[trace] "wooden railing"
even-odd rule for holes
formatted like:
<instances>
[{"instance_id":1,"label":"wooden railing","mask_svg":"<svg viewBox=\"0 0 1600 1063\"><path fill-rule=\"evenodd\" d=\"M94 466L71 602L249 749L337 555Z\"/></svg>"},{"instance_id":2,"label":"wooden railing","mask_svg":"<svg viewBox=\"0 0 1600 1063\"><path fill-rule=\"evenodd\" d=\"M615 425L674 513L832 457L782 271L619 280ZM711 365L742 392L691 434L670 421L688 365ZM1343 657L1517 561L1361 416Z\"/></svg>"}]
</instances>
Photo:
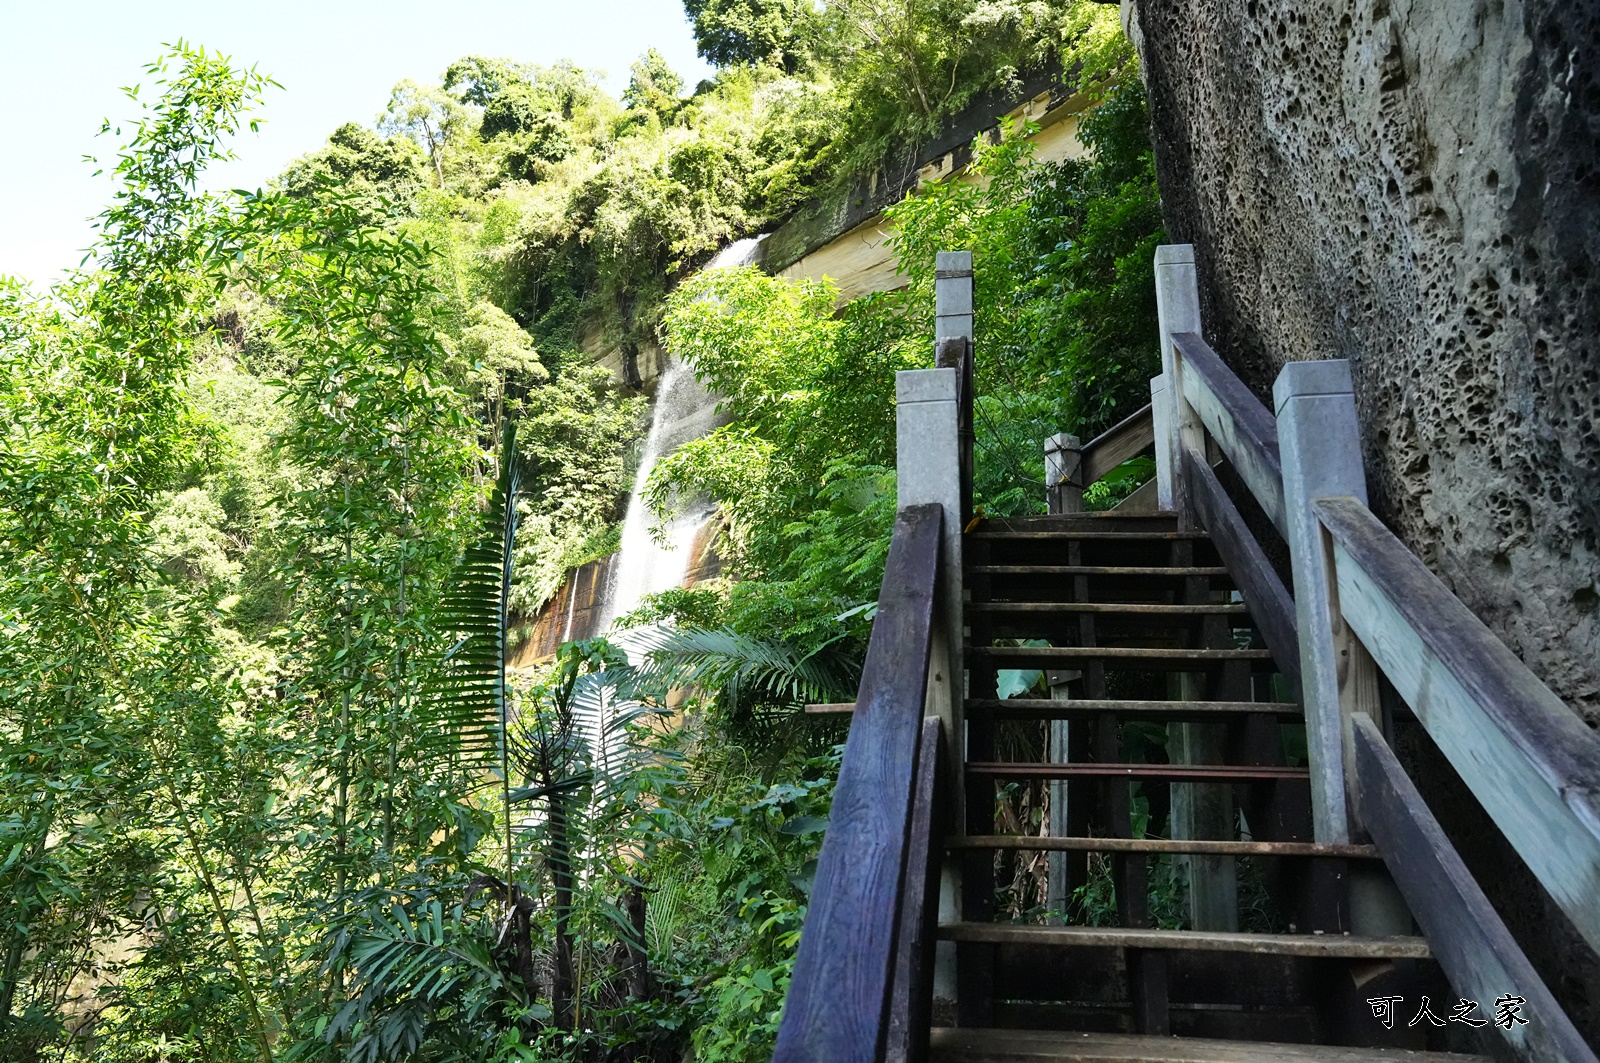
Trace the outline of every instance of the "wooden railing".
<instances>
[{"instance_id":1,"label":"wooden railing","mask_svg":"<svg viewBox=\"0 0 1600 1063\"><path fill-rule=\"evenodd\" d=\"M935 369L902 372L898 379L898 510L876 615L831 812L774 1057L779 1063L913 1063L925 1055L933 990L933 954L943 838L954 821L957 791L946 783L961 762L961 721L961 532L972 511L973 373L972 265L970 252L943 252L937 259Z\"/></svg>"},{"instance_id":2,"label":"wooden railing","mask_svg":"<svg viewBox=\"0 0 1600 1063\"><path fill-rule=\"evenodd\" d=\"M1522 1059L1596 1061L1487 900L1393 754L1380 722L1379 673L1383 673L1585 940L1600 949L1600 741L1368 511L1349 366L1335 360L1290 363L1274 385L1274 412L1267 409L1203 342L1192 248L1161 247L1156 266L1164 374L1152 382L1152 404L1081 448L1070 436L1055 439L1050 487L1078 493L1148 444L1155 446L1158 499L1186 527L1205 528L1244 597L1256 624L1304 704L1316 839L1330 853L1370 835L1456 992L1488 1000L1515 991L1536 1021L1493 1028ZM942 820L960 821L941 793L959 762L964 725L961 716L960 533L971 511L973 354L970 256L943 253L939 262L936 369L902 373L899 383L899 510L865 669L774 1060L784 1063L900 1063L921 1058L927 1032ZM1249 519L1225 489L1214 467L1225 460L1267 519ZM1253 529L1269 526L1288 548L1293 596Z\"/></svg>"},{"instance_id":3,"label":"wooden railing","mask_svg":"<svg viewBox=\"0 0 1600 1063\"><path fill-rule=\"evenodd\" d=\"M941 721L924 717L944 514L937 503L906 507L898 513L860 688L774 1057L780 1063L866 1063L907 1059L915 1036L926 1036L927 971L931 937L933 842L944 830L936 804L941 773Z\"/></svg>"},{"instance_id":4,"label":"wooden railing","mask_svg":"<svg viewBox=\"0 0 1600 1063\"><path fill-rule=\"evenodd\" d=\"M1147 405L1085 444L1081 444L1077 436L1059 433L1045 442L1047 508L1050 513L1074 513L1083 511L1083 494L1086 489L1154 443L1155 431L1151 406Z\"/></svg>"},{"instance_id":5,"label":"wooden railing","mask_svg":"<svg viewBox=\"0 0 1600 1063\"><path fill-rule=\"evenodd\" d=\"M1202 340L1192 248L1161 247L1156 266L1165 373L1153 383L1160 496L1186 525L1206 528L1280 666L1299 687L1305 710L1317 841L1335 846L1371 837L1457 993L1486 1001L1514 991L1539 1021L1493 1028L1521 1059L1596 1060L1542 982L1403 771L1383 732L1378 677L1380 670L1583 938L1600 950L1600 741L1367 508L1350 368L1340 361L1290 363L1274 385L1275 417ZM1213 469L1213 453L1227 461L1288 547L1294 584L1292 598Z\"/></svg>"}]
</instances>

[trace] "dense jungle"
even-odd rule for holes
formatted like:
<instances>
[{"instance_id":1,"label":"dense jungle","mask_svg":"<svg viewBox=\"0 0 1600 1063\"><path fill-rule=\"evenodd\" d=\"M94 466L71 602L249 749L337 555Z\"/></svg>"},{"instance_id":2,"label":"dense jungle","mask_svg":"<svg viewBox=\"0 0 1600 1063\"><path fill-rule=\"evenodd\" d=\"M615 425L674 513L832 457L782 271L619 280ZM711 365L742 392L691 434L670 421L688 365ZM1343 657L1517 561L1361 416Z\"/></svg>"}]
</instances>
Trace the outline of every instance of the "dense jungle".
<instances>
[{"instance_id":1,"label":"dense jungle","mask_svg":"<svg viewBox=\"0 0 1600 1063\"><path fill-rule=\"evenodd\" d=\"M894 371L931 365L934 253L967 247L977 260L978 501L990 515L1043 511L1041 439L1064 430L1087 438L1140 405L1158 359L1148 265L1162 231L1143 89L1114 7L1082 0L684 0L713 79L686 86L657 52L641 55L619 100L576 65L474 55L372 94L378 119L356 115L262 190L204 192L204 170L273 105L271 74L186 41L155 58L107 128L115 189L86 265L51 288L0 278L0 1058L10 1061L758 1061L770 1056L847 725L801 707L853 698L894 516ZM978 95L1044 69L1087 98L1082 159L1037 163L1020 122L979 139L965 180L924 185L890 209L901 287L840 305L835 286L703 265L728 242L770 230L807 202L868 172L892 147L925 141ZM722 577L651 597L602 638L572 643L533 668L507 667L531 618L573 567L616 551L650 399L594 363L594 350L660 345L720 397L728 423L659 462L646 493L659 518L695 497L715 504ZM1150 474L1136 462L1094 489L1090 505L1108 505Z\"/></svg>"}]
</instances>

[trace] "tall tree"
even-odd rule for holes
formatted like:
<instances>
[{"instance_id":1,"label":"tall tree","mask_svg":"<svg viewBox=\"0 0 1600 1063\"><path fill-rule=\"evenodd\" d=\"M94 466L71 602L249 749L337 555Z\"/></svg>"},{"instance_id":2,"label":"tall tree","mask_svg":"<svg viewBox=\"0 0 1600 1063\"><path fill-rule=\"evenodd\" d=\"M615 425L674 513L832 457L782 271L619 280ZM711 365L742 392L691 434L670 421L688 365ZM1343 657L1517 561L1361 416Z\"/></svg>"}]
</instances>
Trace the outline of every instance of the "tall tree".
<instances>
[{"instance_id":1,"label":"tall tree","mask_svg":"<svg viewBox=\"0 0 1600 1063\"><path fill-rule=\"evenodd\" d=\"M443 155L446 145L464 132L469 124L470 115L456 99L440 89L422 85L408 78L393 87L388 105L378 119L378 129L386 135L405 135L424 148L432 161L441 187L444 182Z\"/></svg>"},{"instance_id":2,"label":"tall tree","mask_svg":"<svg viewBox=\"0 0 1600 1063\"><path fill-rule=\"evenodd\" d=\"M766 63L793 73L803 59L814 24L816 9L810 0L684 0L685 10L692 23L699 55L718 66Z\"/></svg>"}]
</instances>

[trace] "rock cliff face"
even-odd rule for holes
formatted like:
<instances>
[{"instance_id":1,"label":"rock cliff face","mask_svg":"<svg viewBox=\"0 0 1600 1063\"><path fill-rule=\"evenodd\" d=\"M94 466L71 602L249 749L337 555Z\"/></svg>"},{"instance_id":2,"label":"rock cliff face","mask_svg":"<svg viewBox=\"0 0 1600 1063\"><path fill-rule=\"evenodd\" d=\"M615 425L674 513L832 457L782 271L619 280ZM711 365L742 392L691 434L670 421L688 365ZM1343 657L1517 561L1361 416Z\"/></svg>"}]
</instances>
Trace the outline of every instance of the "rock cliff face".
<instances>
[{"instance_id":1,"label":"rock cliff face","mask_svg":"<svg viewBox=\"0 0 1600 1063\"><path fill-rule=\"evenodd\" d=\"M1600 332L1600 3L1590 0L1140 0L1124 16L1145 60L1169 238L1197 245L1207 337L1264 398L1280 364L1293 359L1340 357L1353 361L1373 507L1548 684L1593 725L1600 724Z\"/></svg>"},{"instance_id":2,"label":"rock cliff face","mask_svg":"<svg viewBox=\"0 0 1600 1063\"><path fill-rule=\"evenodd\" d=\"M1270 382L1286 360L1337 357L1352 361L1372 503L1382 517L1590 726L1600 726L1600 284L1600 1L1583 0L1132 0L1123 16L1144 60L1169 239L1196 244L1207 338L1270 405ZM1589 1037L1600 1037L1600 967L1429 742L1413 730L1401 733L1401 749L1459 849L1569 1015Z\"/></svg>"}]
</instances>

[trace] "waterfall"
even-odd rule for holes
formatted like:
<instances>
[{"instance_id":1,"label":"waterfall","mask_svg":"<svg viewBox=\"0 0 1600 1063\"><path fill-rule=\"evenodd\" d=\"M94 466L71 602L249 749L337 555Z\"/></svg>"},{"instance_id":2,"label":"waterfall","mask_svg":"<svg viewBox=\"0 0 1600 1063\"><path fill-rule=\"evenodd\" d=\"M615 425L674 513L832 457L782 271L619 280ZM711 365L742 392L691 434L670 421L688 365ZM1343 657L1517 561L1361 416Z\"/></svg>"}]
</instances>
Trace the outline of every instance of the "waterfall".
<instances>
[{"instance_id":1,"label":"waterfall","mask_svg":"<svg viewBox=\"0 0 1600 1063\"><path fill-rule=\"evenodd\" d=\"M644 498L646 484L659 459L687 441L705 434L715 425L715 400L688 368L675 361L668 366L659 381L649 430L623 523L620 550L611 568L601 629L638 607L645 596L680 585L687 571L695 535L711 516L711 505L697 501L667 523L659 540L652 532L653 519Z\"/></svg>"},{"instance_id":2,"label":"waterfall","mask_svg":"<svg viewBox=\"0 0 1600 1063\"><path fill-rule=\"evenodd\" d=\"M704 435L717 426L716 397L704 388L687 367L673 359L659 378L649 429L623 523L620 550L611 568L601 629L637 608L645 596L681 585L688 568L696 535L711 517L714 508L703 500L696 500L666 525L659 540L651 533L654 520L643 498L646 483L659 460L686 442ZM755 262L763 236L737 240L718 253L705 268L735 268Z\"/></svg>"}]
</instances>

